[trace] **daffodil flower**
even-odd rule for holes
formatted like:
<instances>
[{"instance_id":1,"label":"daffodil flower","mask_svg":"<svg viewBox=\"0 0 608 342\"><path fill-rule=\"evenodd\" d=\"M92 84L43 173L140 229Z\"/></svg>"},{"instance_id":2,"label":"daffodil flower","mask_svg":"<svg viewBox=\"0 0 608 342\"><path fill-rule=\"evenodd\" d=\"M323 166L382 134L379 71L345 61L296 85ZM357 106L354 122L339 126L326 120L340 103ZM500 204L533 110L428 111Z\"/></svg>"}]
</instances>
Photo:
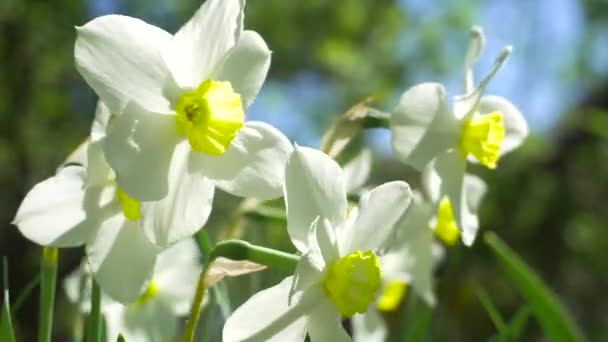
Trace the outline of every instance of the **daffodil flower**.
<instances>
[{"instance_id":1,"label":"daffodil flower","mask_svg":"<svg viewBox=\"0 0 608 342\"><path fill-rule=\"evenodd\" d=\"M116 341L119 333L123 334L127 341L144 342L162 342L171 340L177 334L179 323L178 318L187 315L193 298L199 274L201 270L200 255L197 245L191 238L180 242L160 253L153 271L153 275L147 285L146 291L134 302L126 306L113 300L102 292L101 309L105 319L107 341ZM79 305L80 310L84 313L90 312L90 274L87 270L87 261L82 266L67 277L64 282L64 288L70 301Z\"/></svg>"},{"instance_id":2,"label":"daffodil flower","mask_svg":"<svg viewBox=\"0 0 608 342\"><path fill-rule=\"evenodd\" d=\"M387 241L393 234L395 224L410 203L411 191L406 183L399 181L384 184L373 189L362 196L359 205L348 212L344 181L340 167L328 156L319 151L297 146L287 163L285 193L289 236L296 247L303 254L294 274L275 286L257 293L233 313L224 326L223 337L224 342L239 341L303 341L307 333L312 341L349 341L350 337L342 327L340 319L365 312L378 294L382 270L381 259L378 253L386 247Z\"/></svg>"},{"instance_id":3,"label":"daffodil flower","mask_svg":"<svg viewBox=\"0 0 608 342\"><path fill-rule=\"evenodd\" d=\"M150 202L140 202L130 197L117 184L114 173L105 160L101 148L105 127L110 119L110 112L100 102L91 133L91 141L78 149L86 149L86 156L79 152L72 156L65 167L59 169L56 175L36 185L26 196L20 206L13 222L25 237L40 245L60 247L73 247L87 244L85 249L91 271L104 291L120 302L129 303L136 299L143 291L152 274L157 255L163 248L192 235L204 225L210 213L214 186L207 178L197 174L180 174L187 162L187 149L177 149L169 174L172 175L168 195L160 201Z\"/></svg>"},{"instance_id":4,"label":"daffodil flower","mask_svg":"<svg viewBox=\"0 0 608 342\"><path fill-rule=\"evenodd\" d=\"M496 96L482 96L488 83L511 53L511 46L504 48L491 70L475 89L472 68L479 56L484 44L483 32L476 26L472 31L472 36L465 64L465 78L464 95L455 97L452 110L448 104L444 87L437 83L425 83L412 87L403 94L391 117L392 145L395 152L402 161L421 171L431 163L440 180L440 193L448 198L458 226L465 230L468 230L463 195L463 181L466 170L467 160L480 163L491 169L495 168L501 156L519 146L527 135L528 131L526 122L519 110L506 99ZM465 239L466 245L473 242Z\"/></svg>"},{"instance_id":5,"label":"daffodil flower","mask_svg":"<svg viewBox=\"0 0 608 342\"><path fill-rule=\"evenodd\" d=\"M432 198L427 199L423 194L415 191L411 204L407 211L397 224L395 235L390 250L381 259L383 270L381 293L375 304L375 308L371 308L364 314L353 318L353 337L355 342L381 342L387 339L388 329L379 311L390 312L396 310L411 289L431 307L436 304L433 281L435 266L444 258L444 246L436 242L435 238L441 241L447 246L451 246L456 243L460 236L460 232L452 214L449 204L444 201L438 210L434 210L434 206L437 200ZM482 180L477 177L466 174L465 183L474 185L465 193L475 197L469 208L470 215L476 219L476 210L484 189Z\"/></svg>"},{"instance_id":6,"label":"daffodil flower","mask_svg":"<svg viewBox=\"0 0 608 342\"><path fill-rule=\"evenodd\" d=\"M180 149L186 149L187 166L181 174L200 174L210 179L217 187L239 196L266 199L281 196L284 166L292 148L286 137L269 125L259 122L244 122L244 112L253 101L264 81L270 64L270 52L265 42L256 32L243 30L244 0L208 0L175 35L137 19L125 16L111 15L99 17L78 28L75 49L76 66L79 72L116 117L111 123L102 144L106 159L116 173L116 181L129 197L142 201L160 200L167 195L171 180L169 174L170 164L181 154Z\"/></svg>"}]
</instances>

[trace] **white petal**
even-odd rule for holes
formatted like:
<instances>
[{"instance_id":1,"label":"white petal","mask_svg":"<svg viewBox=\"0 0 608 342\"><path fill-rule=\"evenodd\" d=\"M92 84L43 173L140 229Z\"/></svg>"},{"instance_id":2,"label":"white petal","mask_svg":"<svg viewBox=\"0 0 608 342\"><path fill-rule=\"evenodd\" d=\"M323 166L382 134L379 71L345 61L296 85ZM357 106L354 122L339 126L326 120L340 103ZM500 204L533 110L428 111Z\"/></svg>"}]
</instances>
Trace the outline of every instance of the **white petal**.
<instances>
[{"instance_id":1,"label":"white petal","mask_svg":"<svg viewBox=\"0 0 608 342\"><path fill-rule=\"evenodd\" d=\"M481 201L486 191L487 186L482 179L474 175L466 174L464 180L463 187L464 185L463 197L466 205L463 209L463 225L466 229L463 228L462 239L465 245L470 246L474 243L479 226L479 222L477 214Z\"/></svg>"},{"instance_id":2,"label":"white petal","mask_svg":"<svg viewBox=\"0 0 608 342\"><path fill-rule=\"evenodd\" d=\"M93 141L88 145L86 163L86 182L87 186L105 186L111 178L113 172L106 160L104 155L103 148L104 144L102 140L97 141Z\"/></svg>"},{"instance_id":3,"label":"white petal","mask_svg":"<svg viewBox=\"0 0 608 342\"><path fill-rule=\"evenodd\" d=\"M323 296L321 287L316 286L305 292L300 292L292 297L291 305L288 304L288 296L292 281L292 277L287 277L280 284L257 293L234 312L225 323L223 330L223 342L250 341L272 341L276 342L289 341L304 341L306 330L306 316L310 309Z\"/></svg>"},{"instance_id":4,"label":"white petal","mask_svg":"<svg viewBox=\"0 0 608 342\"><path fill-rule=\"evenodd\" d=\"M339 342L348 342L353 340L351 338L344 329L341 323L342 318L335 306L331 301L326 299L320 302L310 314L308 319L307 328L310 340L314 342L320 341Z\"/></svg>"},{"instance_id":5,"label":"white petal","mask_svg":"<svg viewBox=\"0 0 608 342\"><path fill-rule=\"evenodd\" d=\"M285 193L288 231L292 241L298 250L306 253L309 228L312 222L319 217L323 219L328 219L333 227L339 227L344 220L347 208L347 201L341 169L335 161L321 151L304 147L296 147L288 161L285 173Z\"/></svg>"},{"instance_id":6,"label":"white petal","mask_svg":"<svg viewBox=\"0 0 608 342\"><path fill-rule=\"evenodd\" d=\"M474 222L465 221L466 212L466 201L463 194L463 185L466 168L466 161L456 149L438 156L423 172L423 184L432 201L437 205L444 196L448 196L452 208L453 214L458 226L461 230L463 236L472 228L467 225Z\"/></svg>"},{"instance_id":7,"label":"white petal","mask_svg":"<svg viewBox=\"0 0 608 342\"><path fill-rule=\"evenodd\" d=\"M486 114L498 111L502 113L503 117L503 123L505 127L505 136L501 146L500 154L503 155L520 146L528 134L528 128L526 120L519 110L509 101L503 97L495 96L485 96L481 98L479 106L479 112L482 114Z\"/></svg>"},{"instance_id":8,"label":"white petal","mask_svg":"<svg viewBox=\"0 0 608 342\"><path fill-rule=\"evenodd\" d=\"M169 109L169 102L164 95L168 80L170 76L161 56L161 50L171 40L171 35L161 29L134 18L117 15L108 15L94 19L83 26L77 28L77 38L75 46L75 56L77 68L86 81L115 115L120 114L128 102L132 100L137 102L141 106L152 111L165 111Z\"/></svg>"},{"instance_id":9,"label":"white petal","mask_svg":"<svg viewBox=\"0 0 608 342\"><path fill-rule=\"evenodd\" d=\"M199 172L211 179L216 186L227 192L240 197L252 197L263 200L281 197L286 162L293 148L286 137L275 128L266 123L252 121L245 124L224 154L220 156L213 156L202 153L192 153L190 172Z\"/></svg>"},{"instance_id":10,"label":"white petal","mask_svg":"<svg viewBox=\"0 0 608 342\"><path fill-rule=\"evenodd\" d=\"M140 225L136 222L127 220L121 212L102 222L97 233L87 245L86 250L89 264L96 280L104 292L119 302L127 304L136 300L146 288L149 281L152 277L157 254L159 249L147 240Z\"/></svg>"},{"instance_id":11,"label":"white petal","mask_svg":"<svg viewBox=\"0 0 608 342\"><path fill-rule=\"evenodd\" d=\"M230 81L233 88L236 93L240 94L245 109L253 102L266 78L271 60L271 52L262 37L257 33L253 31L244 31L240 36L236 45L232 50L228 58L218 69L212 78L219 81Z\"/></svg>"},{"instance_id":12,"label":"white petal","mask_svg":"<svg viewBox=\"0 0 608 342\"><path fill-rule=\"evenodd\" d=\"M76 149L72 151L60 166L59 166L57 171L66 166L70 165L75 166L73 165L83 166L87 165L87 151L90 143L89 139L84 140Z\"/></svg>"},{"instance_id":13,"label":"white petal","mask_svg":"<svg viewBox=\"0 0 608 342\"><path fill-rule=\"evenodd\" d=\"M106 135L106 131L112 115L109 108L102 101L98 101L97 103L94 120L91 129L91 140L96 141L101 140Z\"/></svg>"},{"instance_id":14,"label":"white petal","mask_svg":"<svg viewBox=\"0 0 608 342\"><path fill-rule=\"evenodd\" d=\"M370 308L364 314L356 315L352 318L353 334L353 341L358 342L385 342L388 334L388 328L380 314L376 309Z\"/></svg>"},{"instance_id":15,"label":"white petal","mask_svg":"<svg viewBox=\"0 0 608 342\"><path fill-rule=\"evenodd\" d=\"M433 212L430 203L424 202L420 196L415 196L412 204L403 218L398 224L398 232L389 252L381 258L381 265L385 281L404 280L412 285L414 291L430 305L435 305L435 297L433 287L433 272L434 268L433 245L433 230L428 226Z\"/></svg>"},{"instance_id":16,"label":"white petal","mask_svg":"<svg viewBox=\"0 0 608 342\"><path fill-rule=\"evenodd\" d=\"M159 201L141 202L142 224L145 233L149 240L160 247L165 247L186 238L193 236L206 222L211 211L214 192L214 186L211 181L199 173L191 173L187 171L189 156L192 152L187 142L183 141L176 148L169 169L168 195Z\"/></svg>"},{"instance_id":17,"label":"white petal","mask_svg":"<svg viewBox=\"0 0 608 342\"><path fill-rule=\"evenodd\" d=\"M144 303L135 303L121 308L117 308L105 314L107 322L107 341L116 341L119 333L121 333L126 341L141 342L161 342L170 341L176 336L178 324L178 319L168 304L157 298L152 298Z\"/></svg>"},{"instance_id":18,"label":"white petal","mask_svg":"<svg viewBox=\"0 0 608 342\"><path fill-rule=\"evenodd\" d=\"M473 92L474 86L474 77L473 66L477 61L484 47L485 43L485 39L482 28L478 26L474 26L471 30L470 35L470 40L469 45L465 59L465 93Z\"/></svg>"},{"instance_id":19,"label":"white petal","mask_svg":"<svg viewBox=\"0 0 608 342\"><path fill-rule=\"evenodd\" d=\"M308 253L301 256L296 267L293 278L293 283L289 295L289 301L291 304L291 299L294 294L300 291L305 291L312 286L321 282L324 273L323 272L325 265L319 256L310 251Z\"/></svg>"},{"instance_id":20,"label":"white petal","mask_svg":"<svg viewBox=\"0 0 608 342\"><path fill-rule=\"evenodd\" d=\"M163 52L163 57L169 67L176 82L181 88L194 88L211 76L213 72L227 56L228 52L236 45L243 26L243 11L245 4L245 0L207 0L195 14L175 35Z\"/></svg>"},{"instance_id":21,"label":"white petal","mask_svg":"<svg viewBox=\"0 0 608 342\"><path fill-rule=\"evenodd\" d=\"M356 156L345 164L342 168L347 192L354 192L362 187L367 181L371 173L372 161L372 151L368 148L363 148Z\"/></svg>"},{"instance_id":22,"label":"white petal","mask_svg":"<svg viewBox=\"0 0 608 342\"><path fill-rule=\"evenodd\" d=\"M143 201L159 200L167 194L168 188L168 175L169 167L176 145L179 140L175 127L174 116L144 112L133 104L130 104L123 115L116 119L103 142L104 151L106 159L116 173L116 180L120 188L124 190L130 197Z\"/></svg>"},{"instance_id":23,"label":"white petal","mask_svg":"<svg viewBox=\"0 0 608 342\"><path fill-rule=\"evenodd\" d=\"M437 155L450 148L456 146L459 132L459 124L452 114L446 101L445 90L441 84L435 83L424 83L411 88L403 94L391 117L392 146L399 159L419 170Z\"/></svg>"},{"instance_id":24,"label":"white petal","mask_svg":"<svg viewBox=\"0 0 608 342\"><path fill-rule=\"evenodd\" d=\"M330 264L334 261L338 259L340 255L336 234L334 228L331 223L327 218L322 218L314 228L314 232L319 249L320 252L326 265Z\"/></svg>"},{"instance_id":25,"label":"white petal","mask_svg":"<svg viewBox=\"0 0 608 342\"><path fill-rule=\"evenodd\" d=\"M173 312L177 315L184 315L189 312L196 288L199 277L202 270L201 261L201 256L197 243L192 239L187 239L176 244L159 254L154 271L153 279L157 287L159 292L158 296L163 298L164 301L172 306Z\"/></svg>"},{"instance_id":26,"label":"white petal","mask_svg":"<svg viewBox=\"0 0 608 342\"><path fill-rule=\"evenodd\" d=\"M21 204L13 221L23 235L30 240L40 245L60 247L73 247L83 244L96 227L96 211L87 211L85 202L86 194L84 190L84 169L79 166L67 166L59 171L57 175L37 184L26 196Z\"/></svg>"},{"instance_id":27,"label":"white petal","mask_svg":"<svg viewBox=\"0 0 608 342\"><path fill-rule=\"evenodd\" d=\"M352 227L347 227L342 236L343 240L339 242L341 255L345 255L350 253L355 250L377 250L383 247L388 238L392 236L397 222L409 205L411 200L412 194L409 185L402 181L393 181L379 186L373 189L362 196L360 200L358 216Z\"/></svg>"},{"instance_id":28,"label":"white petal","mask_svg":"<svg viewBox=\"0 0 608 342\"><path fill-rule=\"evenodd\" d=\"M495 61L491 69L485 77L481 81L477 87L471 92L453 98L453 111L455 118L461 119L475 114L478 108L479 103L488 84L511 54L511 47L507 45L501 52L501 53Z\"/></svg>"}]
</instances>

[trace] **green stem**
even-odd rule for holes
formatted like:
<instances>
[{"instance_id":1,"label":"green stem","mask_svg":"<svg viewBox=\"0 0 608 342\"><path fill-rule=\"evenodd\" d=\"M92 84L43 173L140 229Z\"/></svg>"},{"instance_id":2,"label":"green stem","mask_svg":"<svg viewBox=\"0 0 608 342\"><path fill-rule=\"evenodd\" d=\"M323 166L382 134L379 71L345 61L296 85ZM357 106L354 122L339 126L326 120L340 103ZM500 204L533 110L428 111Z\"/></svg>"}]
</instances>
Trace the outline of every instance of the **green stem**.
<instances>
[{"instance_id":1,"label":"green stem","mask_svg":"<svg viewBox=\"0 0 608 342\"><path fill-rule=\"evenodd\" d=\"M299 260L299 256L264 247L253 245L245 241L239 240L229 240L220 242L214 247L210 249L211 243L206 233L199 235L198 240L199 246L204 252L208 251L208 256L203 265L203 270L200 275L195 296L193 302L190 316L186 324L183 341L188 342L193 342L195 332L206 290L206 286L205 282L208 270L215 259L219 257L225 257L232 260L246 260L267 266L273 269L291 272L294 272Z\"/></svg>"},{"instance_id":2,"label":"green stem","mask_svg":"<svg viewBox=\"0 0 608 342\"><path fill-rule=\"evenodd\" d=\"M386 113L376 110L373 111L370 111L363 121L363 127L367 129L380 128L390 128L390 114Z\"/></svg>"},{"instance_id":3,"label":"green stem","mask_svg":"<svg viewBox=\"0 0 608 342\"><path fill-rule=\"evenodd\" d=\"M265 247L254 245L242 240L229 240L218 243L213 249L210 254L209 259L211 261L218 257L225 257L234 260L246 260L267 266L272 269L290 272L294 272L299 260L299 256Z\"/></svg>"},{"instance_id":4,"label":"green stem","mask_svg":"<svg viewBox=\"0 0 608 342\"><path fill-rule=\"evenodd\" d=\"M42 251L41 268L41 285L40 300L39 323L39 327L38 342L50 342L51 340L53 317L54 303L57 272L57 266L58 252L57 248L51 247L44 247Z\"/></svg>"},{"instance_id":5,"label":"green stem","mask_svg":"<svg viewBox=\"0 0 608 342\"><path fill-rule=\"evenodd\" d=\"M211 264L208 262L203 263L203 270L200 275L196 291L191 310L191 313L186 325L184 332L184 342L191 342L193 341L197 323L200 316L200 311L204 298L206 290L206 286L205 281L207 273L208 267Z\"/></svg>"},{"instance_id":6,"label":"green stem","mask_svg":"<svg viewBox=\"0 0 608 342\"><path fill-rule=\"evenodd\" d=\"M101 290L99 286L95 280L91 278L91 310L88 321L87 336L87 342L100 342L102 337L102 331L101 327L102 323L101 312Z\"/></svg>"}]
</instances>

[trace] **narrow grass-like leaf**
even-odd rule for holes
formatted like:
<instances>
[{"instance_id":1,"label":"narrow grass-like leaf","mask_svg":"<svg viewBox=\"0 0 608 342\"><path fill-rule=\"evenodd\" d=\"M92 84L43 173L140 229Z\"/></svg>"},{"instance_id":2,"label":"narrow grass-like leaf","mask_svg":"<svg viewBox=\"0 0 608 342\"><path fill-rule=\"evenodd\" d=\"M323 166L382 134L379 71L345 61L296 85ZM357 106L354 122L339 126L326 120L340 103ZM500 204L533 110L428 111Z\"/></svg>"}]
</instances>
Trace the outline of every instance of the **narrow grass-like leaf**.
<instances>
[{"instance_id":1,"label":"narrow grass-like leaf","mask_svg":"<svg viewBox=\"0 0 608 342\"><path fill-rule=\"evenodd\" d=\"M528 321L532 313L531 309L527 304L518 310L513 317L507 327L507 334L510 341L517 341L521 340L521 336L524 331Z\"/></svg>"},{"instance_id":2,"label":"narrow grass-like leaf","mask_svg":"<svg viewBox=\"0 0 608 342\"><path fill-rule=\"evenodd\" d=\"M22 306L36 286L38 286L40 282L40 274L38 274L28 282L28 283L20 292L11 308L13 315L17 315L16 314Z\"/></svg>"},{"instance_id":3,"label":"narrow grass-like leaf","mask_svg":"<svg viewBox=\"0 0 608 342\"><path fill-rule=\"evenodd\" d=\"M87 334L86 334L88 342L100 342L102 338L102 328L101 305L101 290L99 286L93 278L91 281L91 311L88 318L87 325Z\"/></svg>"},{"instance_id":4,"label":"narrow grass-like leaf","mask_svg":"<svg viewBox=\"0 0 608 342\"><path fill-rule=\"evenodd\" d=\"M7 257L3 257L3 300L2 311L0 317L0 341L15 342L14 332L12 324L12 319L10 307L10 302L8 286L8 264L6 258Z\"/></svg>"},{"instance_id":5,"label":"narrow grass-like leaf","mask_svg":"<svg viewBox=\"0 0 608 342\"><path fill-rule=\"evenodd\" d=\"M401 334L402 337L401 342L409 342L426 341L429 337L429 332L433 309L430 307L422 300L416 296L409 296L406 311L406 320L403 326L405 332Z\"/></svg>"},{"instance_id":6,"label":"narrow grass-like leaf","mask_svg":"<svg viewBox=\"0 0 608 342\"><path fill-rule=\"evenodd\" d=\"M500 335L506 335L506 324L500 313L485 290L480 287L477 290L477 296L482 305L488 314L494 325L496 329Z\"/></svg>"},{"instance_id":7,"label":"narrow grass-like leaf","mask_svg":"<svg viewBox=\"0 0 608 342\"><path fill-rule=\"evenodd\" d=\"M489 232L484 235L485 242L490 248L495 255L508 276L528 303L534 315L539 322L548 340L553 341L587 341L571 316L560 303L556 295L548 288L534 271L512 250L494 233Z\"/></svg>"},{"instance_id":8,"label":"narrow grass-like leaf","mask_svg":"<svg viewBox=\"0 0 608 342\"><path fill-rule=\"evenodd\" d=\"M38 342L51 342L53 319L55 294L56 286L57 268L58 252L57 248L51 247L44 247L42 251L41 264L41 276L40 297Z\"/></svg>"}]
</instances>

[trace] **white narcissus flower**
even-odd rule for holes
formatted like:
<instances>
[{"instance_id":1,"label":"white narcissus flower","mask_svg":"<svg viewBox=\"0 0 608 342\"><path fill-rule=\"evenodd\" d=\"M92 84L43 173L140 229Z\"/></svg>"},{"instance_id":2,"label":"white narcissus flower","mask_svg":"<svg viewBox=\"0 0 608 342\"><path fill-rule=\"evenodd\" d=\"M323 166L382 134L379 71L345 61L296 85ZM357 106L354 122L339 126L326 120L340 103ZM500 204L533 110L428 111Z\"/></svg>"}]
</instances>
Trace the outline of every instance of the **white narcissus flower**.
<instances>
[{"instance_id":1,"label":"white narcissus flower","mask_svg":"<svg viewBox=\"0 0 608 342\"><path fill-rule=\"evenodd\" d=\"M159 200L166 196L171 183L170 164L177 158L186 158L187 164L180 174L199 174L208 178L218 187L235 195L263 199L279 197L282 191L284 165L293 148L286 137L269 125L259 122L244 122L244 112L253 101L264 81L270 64L270 52L265 42L256 32L243 30L244 0L207 0L190 20L173 36L161 29L134 18L117 15L99 17L78 28L75 49L76 64L80 73L116 117L109 127L108 135L102 139L105 157L116 173L117 184L131 197L143 201Z\"/></svg>"},{"instance_id":2,"label":"white narcissus flower","mask_svg":"<svg viewBox=\"0 0 608 342\"><path fill-rule=\"evenodd\" d=\"M145 292L133 303L126 306L113 300L102 293L102 312L105 317L107 341L116 341L118 334L122 333L127 341L142 342L163 342L171 340L176 334L178 330L178 319L188 314L201 270L200 254L197 245L191 238L176 244L159 254L152 278ZM71 302L79 304L81 310L85 313L90 312L90 276L86 270L87 264L85 260L82 267L73 272L64 282L64 287Z\"/></svg>"},{"instance_id":3,"label":"white narcissus flower","mask_svg":"<svg viewBox=\"0 0 608 342\"><path fill-rule=\"evenodd\" d=\"M20 206L13 222L25 237L39 245L61 247L74 247L84 244L91 271L105 292L120 302L129 303L135 300L145 289L154 269L157 254L163 249L152 242L158 242L165 247L193 234L204 225L209 215L213 196L213 184L203 176L186 174L171 179L168 196L157 202L139 202L129 197L116 183L113 172L105 160L101 148L101 140L105 126L110 119L110 112L100 102L91 134L91 141L78 149L86 149L86 158L79 152L68 159L67 166L59 169L56 175L36 185L26 196ZM185 149L177 149L169 174L176 175L186 165L187 155Z\"/></svg>"},{"instance_id":4,"label":"white narcissus flower","mask_svg":"<svg viewBox=\"0 0 608 342\"><path fill-rule=\"evenodd\" d=\"M375 298L379 289L382 271L381 258L376 254L385 247L394 230L394 225L410 203L411 191L405 182L397 181L384 184L373 189L362 196L359 205L348 212L344 181L340 167L329 157L320 151L297 146L287 163L285 193L289 236L296 247L303 255L293 276L288 277L279 284L256 294L233 313L224 326L223 337L224 342L241 341L303 341L307 333L312 341L350 341L349 337L341 324L342 317L350 317L366 311Z\"/></svg>"},{"instance_id":5,"label":"white narcissus flower","mask_svg":"<svg viewBox=\"0 0 608 342\"><path fill-rule=\"evenodd\" d=\"M426 167L433 167L440 179L440 192L447 197L459 226L464 230L469 230L463 193L463 181L466 170L467 160L478 162L491 169L496 168L499 157L519 146L527 135L528 131L525 119L516 107L504 98L495 96L482 96L487 85L511 52L511 47L504 48L489 74L473 89L473 75L472 68L482 49L484 40L481 28L475 27L472 31L472 38L465 64L465 95L455 97L452 110L447 102L445 88L439 83L425 83L412 87L403 94L391 117L392 145L395 152L402 161L421 171ZM464 240L468 246L473 240ZM429 166L432 161L435 165Z\"/></svg>"}]
</instances>

